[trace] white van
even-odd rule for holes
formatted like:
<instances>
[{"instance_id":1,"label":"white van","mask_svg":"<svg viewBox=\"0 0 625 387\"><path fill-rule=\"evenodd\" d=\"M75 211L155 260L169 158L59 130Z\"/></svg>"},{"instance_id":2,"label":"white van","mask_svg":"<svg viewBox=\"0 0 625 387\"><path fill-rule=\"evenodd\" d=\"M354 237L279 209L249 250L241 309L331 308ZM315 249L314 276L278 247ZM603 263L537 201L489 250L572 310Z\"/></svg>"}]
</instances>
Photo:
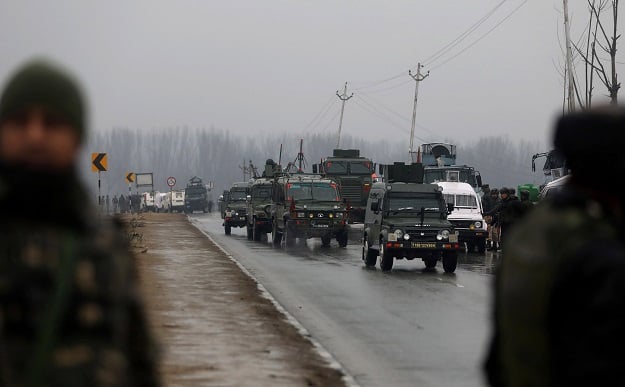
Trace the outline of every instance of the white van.
<instances>
[{"instance_id":1,"label":"white van","mask_svg":"<svg viewBox=\"0 0 625 387\"><path fill-rule=\"evenodd\" d=\"M473 252L476 248L479 253L484 253L486 249L486 240L488 236L487 227L482 214L483 211L482 206L481 199L469 183L457 182L438 182L437 184L443 188L443 193L446 203L453 203L454 208L448 218L459 233L459 243L466 243L468 252Z\"/></svg>"},{"instance_id":2,"label":"white van","mask_svg":"<svg viewBox=\"0 0 625 387\"><path fill-rule=\"evenodd\" d=\"M182 212L184 211L185 201L185 191L183 190L176 190L172 192L170 204L170 211L168 212Z\"/></svg>"}]
</instances>

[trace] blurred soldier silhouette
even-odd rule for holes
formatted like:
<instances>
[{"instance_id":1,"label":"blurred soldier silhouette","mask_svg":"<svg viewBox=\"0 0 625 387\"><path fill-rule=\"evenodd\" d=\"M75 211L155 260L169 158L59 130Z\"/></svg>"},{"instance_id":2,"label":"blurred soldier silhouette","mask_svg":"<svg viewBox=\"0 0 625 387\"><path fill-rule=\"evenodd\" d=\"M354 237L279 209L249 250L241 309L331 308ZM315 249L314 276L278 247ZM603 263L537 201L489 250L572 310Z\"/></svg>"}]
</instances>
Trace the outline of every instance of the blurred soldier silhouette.
<instances>
[{"instance_id":1,"label":"blurred soldier silhouette","mask_svg":"<svg viewBox=\"0 0 625 387\"><path fill-rule=\"evenodd\" d=\"M90 201L76 170L80 150L86 135L86 107L80 86L65 69L45 59L36 59L21 66L8 80L0 96L0 203L4 209L0 221L0 386L159 386L155 346L139 294L134 260L121 227L109 217L98 216L98 208ZM44 192L49 204L44 211L40 203Z\"/></svg>"},{"instance_id":2,"label":"blurred soldier silhouette","mask_svg":"<svg viewBox=\"0 0 625 387\"><path fill-rule=\"evenodd\" d=\"M621 368L625 362L625 218L624 196L613 176L625 176L625 109L612 106L602 106L583 112L569 113L559 118L554 133L554 147L563 154L570 166L571 177L562 190L553 196L542 200L514 226L507 238L502 260L496 272L493 315L493 336L485 367L489 386L625 386L625 375ZM598 159L609 160L610 166L596 164Z\"/></svg>"}]
</instances>

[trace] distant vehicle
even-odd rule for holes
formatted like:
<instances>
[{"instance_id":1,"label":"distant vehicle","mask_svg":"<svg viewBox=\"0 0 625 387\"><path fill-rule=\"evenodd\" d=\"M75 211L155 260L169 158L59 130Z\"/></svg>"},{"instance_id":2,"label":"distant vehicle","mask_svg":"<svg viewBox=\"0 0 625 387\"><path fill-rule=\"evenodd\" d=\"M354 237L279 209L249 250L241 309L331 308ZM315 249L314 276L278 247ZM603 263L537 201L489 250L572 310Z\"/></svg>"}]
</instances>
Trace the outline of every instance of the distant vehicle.
<instances>
[{"instance_id":1,"label":"distant vehicle","mask_svg":"<svg viewBox=\"0 0 625 387\"><path fill-rule=\"evenodd\" d=\"M333 149L333 155L312 166L313 173L318 173L324 176L335 179L339 184L340 193L342 198L346 200L349 207L349 217L348 219L350 223L362 223L364 220L365 209L369 192L373 182L372 176L375 172L375 165L369 158L361 157L359 149Z\"/></svg>"},{"instance_id":2,"label":"distant vehicle","mask_svg":"<svg viewBox=\"0 0 625 387\"><path fill-rule=\"evenodd\" d=\"M272 194L272 240L274 245L281 245L283 239L286 247L294 245L298 238L302 240L313 238L320 238L323 246L329 246L334 237L337 241L340 247L346 247L348 242L347 211L346 205L341 198L338 183L333 179L316 174L294 173L296 174L283 174L274 179Z\"/></svg>"},{"instance_id":3,"label":"distant vehicle","mask_svg":"<svg viewBox=\"0 0 625 387\"><path fill-rule=\"evenodd\" d=\"M536 171L536 160L541 157L545 157L545 162L543 166L544 181L539 188L542 189L547 184L569 174L569 167L565 158L559 150L553 149L547 152L537 153L532 156L532 172Z\"/></svg>"},{"instance_id":4,"label":"distant vehicle","mask_svg":"<svg viewBox=\"0 0 625 387\"><path fill-rule=\"evenodd\" d=\"M247 238L250 240L260 241L263 234L269 234L272 230L271 208L273 185L273 179L275 168L270 165L266 165L265 169L266 173L261 177L256 178L251 184L249 188L249 193L246 199L247 229Z\"/></svg>"},{"instance_id":5,"label":"distant vehicle","mask_svg":"<svg viewBox=\"0 0 625 387\"><path fill-rule=\"evenodd\" d=\"M154 208L155 212L168 212L169 210L169 196L167 192L159 192L157 191L154 196Z\"/></svg>"},{"instance_id":6,"label":"distant vehicle","mask_svg":"<svg viewBox=\"0 0 625 387\"><path fill-rule=\"evenodd\" d=\"M171 191L171 198L169 204L170 205L169 212L183 212L185 208L185 190L183 189L179 190Z\"/></svg>"},{"instance_id":7,"label":"distant vehicle","mask_svg":"<svg viewBox=\"0 0 625 387\"><path fill-rule=\"evenodd\" d=\"M450 222L454 225L455 229L458 233L458 241L462 244L466 244L467 252L473 252L476 248L479 253L484 253L486 249L486 240L488 236L487 227L482 214L483 210L481 200L471 185L467 183L457 182L439 182L438 185L442 187L445 201L454 205L453 210L447 217Z\"/></svg>"},{"instance_id":8,"label":"distant vehicle","mask_svg":"<svg viewBox=\"0 0 625 387\"><path fill-rule=\"evenodd\" d=\"M143 212L153 211L155 210L154 203L154 194L151 192L143 192L140 197L140 211Z\"/></svg>"},{"instance_id":9,"label":"distant vehicle","mask_svg":"<svg viewBox=\"0 0 625 387\"><path fill-rule=\"evenodd\" d=\"M185 204L184 209L185 213L192 213L195 211L201 211L207 214L208 210L208 190L201 178L194 176L189 181L185 189L185 193L184 198Z\"/></svg>"},{"instance_id":10,"label":"distant vehicle","mask_svg":"<svg viewBox=\"0 0 625 387\"><path fill-rule=\"evenodd\" d=\"M428 143L422 145L420 151L422 162L424 166L424 183L434 183L447 181L450 182L462 182L470 184L479 196L482 197L482 180L480 172L471 166L456 164L456 145L445 143Z\"/></svg>"},{"instance_id":11,"label":"distant vehicle","mask_svg":"<svg viewBox=\"0 0 625 387\"><path fill-rule=\"evenodd\" d=\"M545 199L550 197L563 188L566 182L569 181L571 175L567 174L568 175L563 176L552 181L544 185L539 195L539 200Z\"/></svg>"},{"instance_id":12,"label":"distant vehicle","mask_svg":"<svg viewBox=\"0 0 625 387\"><path fill-rule=\"evenodd\" d=\"M412 259L421 258L428 269L434 268L439 260L442 260L444 271L450 273L455 272L460 246L458 234L448 216L454 209L454 204L445 202L443 195L443 188L437 185L423 182L424 167L421 163L410 164L396 163L384 166L384 181L373 184L367 204L362 239L362 259L367 267L375 267L378 255L380 259L380 268L384 271L391 271L395 259Z\"/></svg>"},{"instance_id":13,"label":"distant vehicle","mask_svg":"<svg viewBox=\"0 0 625 387\"><path fill-rule=\"evenodd\" d=\"M228 191L227 202L225 202L224 217L224 231L226 235L231 235L231 227L240 227L238 228L246 227L247 223L247 209L246 201L249 190L249 182L234 182Z\"/></svg>"}]
</instances>

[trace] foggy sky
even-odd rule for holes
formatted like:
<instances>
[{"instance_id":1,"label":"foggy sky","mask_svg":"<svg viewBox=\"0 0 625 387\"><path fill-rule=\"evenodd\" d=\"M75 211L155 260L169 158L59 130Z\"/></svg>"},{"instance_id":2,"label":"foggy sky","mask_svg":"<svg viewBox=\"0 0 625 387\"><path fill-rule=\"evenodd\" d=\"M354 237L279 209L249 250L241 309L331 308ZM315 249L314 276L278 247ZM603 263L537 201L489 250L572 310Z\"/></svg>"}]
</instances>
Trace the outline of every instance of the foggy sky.
<instances>
[{"instance_id":1,"label":"foggy sky","mask_svg":"<svg viewBox=\"0 0 625 387\"><path fill-rule=\"evenodd\" d=\"M348 81L348 93L355 96L346 102L342 133L371 140L381 138L409 143L415 84L407 72L421 62L430 74L419 85L415 144L434 141L473 142L482 136L509 136L511 140L537 141L549 148L553 119L563 110L563 17L561 0L442 0L420 1L320 0L160 1L63 1L3 0L0 4L0 77L3 82L14 66L35 55L48 56L71 67L83 82L90 99L92 130L100 131L118 127L145 129L175 127L214 128L249 137L259 133L323 133L337 137L341 103L335 93ZM569 3L572 35L575 41L582 37L589 16L583 0L573 0ZM625 77L625 51L621 40L618 53L619 81ZM604 100L605 88L596 80L595 101ZM622 14L618 32L625 30L625 19Z\"/></svg>"}]
</instances>

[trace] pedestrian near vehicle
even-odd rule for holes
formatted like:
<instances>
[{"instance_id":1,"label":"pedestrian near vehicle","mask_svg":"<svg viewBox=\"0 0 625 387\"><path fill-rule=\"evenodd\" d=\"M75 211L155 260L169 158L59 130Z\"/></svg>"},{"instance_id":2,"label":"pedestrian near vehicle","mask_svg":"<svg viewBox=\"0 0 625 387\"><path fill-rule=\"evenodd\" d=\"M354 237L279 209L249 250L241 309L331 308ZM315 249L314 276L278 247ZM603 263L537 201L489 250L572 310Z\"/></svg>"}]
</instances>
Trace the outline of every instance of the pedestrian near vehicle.
<instances>
[{"instance_id":1,"label":"pedestrian near vehicle","mask_svg":"<svg viewBox=\"0 0 625 387\"><path fill-rule=\"evenodd\" d=\"M495 272L492 337L484 369L489 385L494 387L539 386L625 386L625 376L621 368L625 362L625 237L625 200L620 189L605 183L625 174L625 109L611 105L563 115L556 122L553 139L554 148L564 154L572 174L561 190L542 200L514 227L507 238L503 259ZM594 160L609 160L609 167L598 166Z\"/></svg>"},{"instance_id":2,"label":"pedestrian near vehicle","mask_svg":"<svg viewBox=\"0 0 625 387\"><path fill-rule=\"evenodd\" d=\"M499 192L500 196L500 201L496 204L494 208L484 214L495 217L496 217L499 228L499 244L498 248L501 249L505 245L505 241L507 234L515 223L521 216L523 211L521 207L522 206L519 199L514 194L514 190L506 187L502 187Z\"/></svg>"},{"instance_id":3,"label":"pedestrian near vehicle","mask_svg":"<svg viewBox=\"0 0 625 387\"><path fill-rule=\"evenodd\" d=\"M87 132L86 104L79 84L67 70L47 60L37 58L22 65L9 78L0 95L0 204L4 208L0 220L0 386L159 386L156 343L151 333L139 291L133 257L121 228L111 217L98 216L100 208L90 201L76 169ZM42 192L46 192L49 204L44 212L39 205Z\"/></svg>"}]
</instances>

